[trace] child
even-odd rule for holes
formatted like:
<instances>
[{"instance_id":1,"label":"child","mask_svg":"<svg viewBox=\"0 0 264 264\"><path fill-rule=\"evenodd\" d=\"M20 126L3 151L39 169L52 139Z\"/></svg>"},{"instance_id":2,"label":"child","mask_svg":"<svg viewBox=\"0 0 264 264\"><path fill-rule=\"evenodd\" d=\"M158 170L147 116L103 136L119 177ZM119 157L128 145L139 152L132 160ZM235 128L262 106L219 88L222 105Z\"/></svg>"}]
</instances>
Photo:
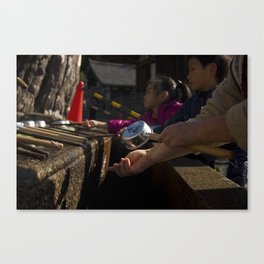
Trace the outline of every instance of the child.
<instances>
[{"instance_id":1,"label":"child","mask_svg":"<svg viewBox=\"0 0 264 264\"><path fill-rule=\"evenodd\" d=\"M191 88L196 93L185 102L183 106L176 114L166 125L167 126L161 134L161 139L163 143L151 150L140 150L129 153L129 158L130 166L127 165L128 157L114 168L119 175L129 175L135 172L140 172L152 164L169 159L173 157L182 156L190 153L185 149L177 147L173 141L180 145L184 146L186 142L181 142L179 138L190 139L194 139L188 144L201 144L211 142L218 142L221 137L221 142L234 141L238 144L243 145L245 150L245 137L240 136L245 134L246 129L243 129L241 124L236 135L231 137L226 125L226 120L235 116L235 105L240 103L243 100L239 91L240 84L237 72L241 67L230 67L230 72L227 80L223 81L225 75L227 62L223 56L213 56L191 55L188 59L189 72L187 78ZM227 177L242 186L246 185L247 179L247 152L241 149L235 144L229 144L222 147L231 150L235 153L238 166L237 168L230 164ZM202 154L198 157L208 165L213 166L214 157ZM193 118L198 119L197 114L200 119L206 119L207 116L212 117L208 122L181 122ZM236 56L233 60L232 65L242 65L243 56ZM219 82L221 82L220 86L213 95L212 93ZM139 156L144 158L141 164L134 161L139 160ZM207 134L202 137L204 143L200 142L202 134ZM212 96L209 103L206 103L207 99ZM227 117L222 115L228 113ZM202 114L198 115L201 109ZM217 132L212 132L214 128ZM222 102L219 98L224 99ZM246 112L243 108L243 113ZM240 137L244 138L241 141ZM223 134L217 135L223 132ZM207 105L203 108L202 106Z\"/></svg>"},{"instance_id":2,"label":"child","mask_svg":"<svg viewBox=\"0 0 264 264\"><path fill-rule=\"evenodd\" d=\"M188 87L181 82L177 80L177 86L173 79L169 77L163 76L157 76L157 77L149 81L146 89L146 93L144 97L144 106L147 111L140 119L143 120L151 127L155 127L164 125L166 121L167 121L181 108L183 104L177 100L177 96L181 95L182 100L185 100L190 94ZM123 128L128 126L132 123L136 121L136 118L131 120L108 120L108 122L103 122L95 120L86 120L84 123L89 127L107 128L109 133L117 133Z\"/></svg>"}]
</instances>

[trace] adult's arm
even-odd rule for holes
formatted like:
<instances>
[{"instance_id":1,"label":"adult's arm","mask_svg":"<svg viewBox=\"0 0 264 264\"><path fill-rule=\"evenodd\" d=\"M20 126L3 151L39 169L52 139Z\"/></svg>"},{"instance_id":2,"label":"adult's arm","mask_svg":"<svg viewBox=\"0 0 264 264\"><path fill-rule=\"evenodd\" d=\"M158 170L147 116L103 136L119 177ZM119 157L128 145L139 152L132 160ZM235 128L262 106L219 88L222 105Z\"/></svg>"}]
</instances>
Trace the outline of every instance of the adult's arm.
<instances>
[{"instance_id":1,"label":"adult's arm","mask_svg":"<svg viewBox=\"0 0 264 264\"><path fill-rule=\"evenodd\" d=\"M199 144L204 145L212 144L221 145L226 142L235 142L228 128L225 115L221 115L204 120L200 120L196 122L180 122L169 126L164 129L160 136L160 140L171 148L182 146L186 146Z\"/></svg>"},{"instance_id":2,"label":"adult's arm","mask_svg":"<svg viewBox=\"0 0 264 264\"><path fill-rule=\"evenodd\" d=\"M246 150L247 148L247 100L244 99L241 93L240 89L235 82L230 73L229 73L228 77L221 83L219 85L214 92L213 97L208 100L206 105L202 108L200 114L190 121L196 121L203 120L218 116L223 115L225 116L226 124L231 135L234 140L240 148Z\"/></svg>"},{"instance_id":3,"label":"adult's arm","mask_svg":"<svg viewBox=\"0 0 264 264\"><path fill-rule=\"evenodd\" d=\"M114 165L108 168L111 171L115 171L118 175L122 177L140 173L151 166L159 162L166 161L171 159L189 154L191 151L184 148L177 148L171 149L166 144L160 143L151 149L145 150L137 150L130 152L124 159L123 157L119 163L112 164Z\"/></svg>"}]
</instances>

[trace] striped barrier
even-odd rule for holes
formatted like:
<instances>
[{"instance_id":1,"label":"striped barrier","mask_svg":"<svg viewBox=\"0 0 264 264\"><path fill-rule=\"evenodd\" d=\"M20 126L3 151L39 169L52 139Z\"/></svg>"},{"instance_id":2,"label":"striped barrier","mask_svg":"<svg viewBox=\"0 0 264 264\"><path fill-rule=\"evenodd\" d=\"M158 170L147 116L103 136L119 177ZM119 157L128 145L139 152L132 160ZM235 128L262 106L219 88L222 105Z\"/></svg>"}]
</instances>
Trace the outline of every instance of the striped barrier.
<instances>
[{"instance_id":1,"label":"striped barrier","mask_svg":"<svg viewBox=\"0 0 264 264\"><path fill-rule=\"evenodd\" d=\"M108 111L104 110L103 110L98 107L93 105L89 105L89 107L97 111L103 112L105 114L109 116L112 114Z\"/></svg>"},{"instance_id":2,"label":"striped barrier","mask_svg":"<svg viewBox=\"0 0 264 264\"><path fill-rule=\"evenodd\" d=\"M89 91L91 95L92 96L101 101L107 102L111 104L111 105L117 109L122 110L120 111L124 111L133 117L138 119L142 116L140 114L132 110L125 107L119 103L115 101L110 101L112 100L107 99L102 95L96 92L93 92Z\"/></svg>"}]
</instances>

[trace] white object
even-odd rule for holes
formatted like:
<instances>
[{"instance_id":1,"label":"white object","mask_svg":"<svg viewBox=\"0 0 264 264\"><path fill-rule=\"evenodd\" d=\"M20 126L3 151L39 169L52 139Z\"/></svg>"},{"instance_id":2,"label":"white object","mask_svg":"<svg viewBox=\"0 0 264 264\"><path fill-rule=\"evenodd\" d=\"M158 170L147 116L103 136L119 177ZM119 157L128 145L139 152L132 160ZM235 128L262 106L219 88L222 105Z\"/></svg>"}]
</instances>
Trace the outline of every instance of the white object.
<instances>
[{"instance_id":1,"label":"white object","mask_svg":"<svg viewBox=\"0 0 264 264\"><path fill-rule=\"evenodd\" d=\"M35 127L35 122L32 120L26 120L28 121L23 121L24 125L24 127Z\"/></svg>"},{"instance_id":2,"label":"white object","mask_svg":"<svg viewBox=\"0 0 264 264\"><path fill-rule=\"evenodd\" d=\"M229 164L229 160L224 158L219 158L214 161L214 166L215 170L219 172L221 174L226 177L227 175Z\"/></svg>"},{"instance_id":3,"label":"white object","mask_svg":"<svg viewBox=\"0 0 264 264\"><path fill-rule=\"evenodd\" d=\"M72 123L68 120L57 120L59 121L54 121L50 124L55 125L68 125Z\"/></svg>"},{"instance_id":4,"label":"white object","mask_svg":"<svg viewBox=\"0 0 264 264\"><path fill-rule=\"evenodd\" d=\"M17 128L23 127L24 125L24 123L22 122L17 122Z\"/></svg>"},{"instance_id":5,"label":"white object","mask_svg":"<svg viewBox=\"0 0 264 264\"><path fill-rule=\"evenodd\" d=\"M36 120L35 122L35 126L38 127L45 127L46 126L46 122L43 120Z\"/></svg>"},{"instance_id":6,"label":"white object","mask_svg":"<svg viewBox=\"0 0 264 264\"><path fill-rule=\"evenodd\" d=\"M141 120L133 123L126 128L122 134L122 138L125 142L128 149L133 150L140 147L146 143L149 139L149 138L148 134L152 132L151 128L143 121Z\"/></svg>"}]
</instances>

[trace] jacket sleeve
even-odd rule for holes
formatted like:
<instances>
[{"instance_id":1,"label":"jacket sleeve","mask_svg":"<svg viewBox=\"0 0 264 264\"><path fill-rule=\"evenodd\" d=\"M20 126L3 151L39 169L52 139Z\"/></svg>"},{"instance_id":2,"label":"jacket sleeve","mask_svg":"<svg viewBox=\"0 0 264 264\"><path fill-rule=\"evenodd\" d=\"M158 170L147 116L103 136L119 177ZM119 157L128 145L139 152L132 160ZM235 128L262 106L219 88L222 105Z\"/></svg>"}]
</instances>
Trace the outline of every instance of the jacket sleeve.
<instances>
[{"instance_id":1,"label":"jacket sleeve","mask_svg":"<svg viewBox=\"0 0 264 264\"><path fill-rule=\"evenodd\" d=\"M189 109L191 102L192 104L192 99L190 98L191 99L187 99L187 100L183 105L176 113L176 114L171 117L165 124L163 127L164 128L169 125L182 121L185 121L185 112Z\"/></svg>"},{"instance_id":2,"label":"jacket sleeve","mask_svg":"<svg viewBox=\"0 0 264 264\"><path fill-rule=\"evenodd\" d=\"M135 119L127 120L108 120L108 132L111 133L115 134L119 132L120 130L121 129L128 126L138 120L134 118ZM151 123L151 116L149 112L145 112L141 117L140 120L142 120L149 124Z\"/></svg>"},{"instance_id":3,"label":"jacket sleeve","mask_svg":"<svg viewBox=\"0 0 264 264\"><path fill-rule=\"evenodd\" d=\"M200 114L190 121L193 121L207 119L211 117L222 115L226 115L227 124L231 134L240 148L246 150L247 142L247 100L245 100L241 94L240 89L236 84L230 75L221 83L220 83L213 94L212 98L209 99L204 107L202 107Z\"/></svg>"},{"instance_id":4,"label":"jacket sleeve","mask_svg":"<svg viewBox=\"0 0 264 264\"><path fill-rule=\"evenodd\" d=\"M119 130L123 128L128 126L134 122L135 122L135 119L130 119L132 120L108 120L108 132L111 133L115 134L119 132Z\"/></svg>"},{"instance_id":5,"label":"jacket sleeve","mask_svg":"<svg viewBox=\"0 0 264 264\"><path fill-rule=\"evenodd\" d=\"M201 108L200 114L195 117L195 119L207 119L207 118L216 116L226 114L230 108L239 103L243 101L244 99L241 94L240 90L231 78L229 78L220 83L213 93L212 98L208 99L207 103Z\"/></svg>"},{"instance_id":6,"label":"jacket sleeve","mask_svg":"<svg viewBox=\"0 0 264 264\"><path fill-rule=\"evenodd\" d=\"M236 141L237 145L241 148L245 150L247 150L247 100L245 100L240 103L232 107L227 113L226 117L227 125L229 129L231 134Z\"/></svg>"},{"instance_id":7,"label":"jacket sleeve","mask_svg":"<svg viewBox=\"0 0 264 264\"><path fill-rule=\"evenodd\" d=\"M154 132L157 133L161 133L165 127L169 126L170 125L181 121L185 121L185 112L187 108L188 110L189 105L186 100L186 102L183 105L179 110L177 110L176 114L175 114L161 126L154 129Z\"/></svg>"},{"instance_id":8,"label":"jacket sleeve","mask_svg":"<svg viewBox=\"0 0 264 264\"><path fill-rule=\"evenodd\" d=\"M171 117L165 124L165 126L167 126L184 120L184 112L185 108L184 106L179 110L178 110L176 114Z\"/></svg>"}]
</instances>

